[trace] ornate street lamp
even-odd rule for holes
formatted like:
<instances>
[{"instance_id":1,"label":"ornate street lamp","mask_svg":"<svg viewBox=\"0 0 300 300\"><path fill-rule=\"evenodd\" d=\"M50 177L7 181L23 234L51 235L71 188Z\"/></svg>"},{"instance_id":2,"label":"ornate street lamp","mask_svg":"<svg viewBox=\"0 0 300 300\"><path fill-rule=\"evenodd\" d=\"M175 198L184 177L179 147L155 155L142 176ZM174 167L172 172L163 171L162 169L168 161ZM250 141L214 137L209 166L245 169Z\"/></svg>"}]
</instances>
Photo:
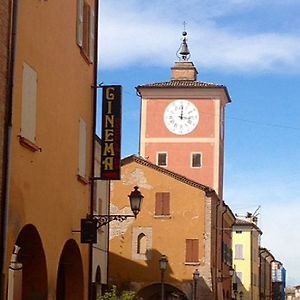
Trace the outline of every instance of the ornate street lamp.
<instances>
[{"instance_id":1,"label":"ornate street lamp","mask_svg":"<svg viewBox=\"0 0 300 300\"><path fill-rule=\"evenodd\" d=\"M164 272L166 271L168 263L168 259L166 255L162 255L160 259L159 260L159 266L161 273L161 300L164 300L165 296L164 285Z\"/></svg>"},{"instance_id":2,"label":"ornate street lamp","mask_svg":"<svg viewBox=\"0 0 300 300\"><path fill-rule=\"evenodd\" d=\"M142 201L144 197L138 189L138 186L135 186L133 191L128 195L132 212L133 212L133 215L93 215L92 218L96 220L97 220L97 229L107 224L112 221L118 221L122 222L128 218L132 217L136 218L141 209Z\"/></svg>"},{"instance_id":3,"label":"ornate street lamp","mask_svg":"<svg viewBox=\"0 0 300 300\"><path fill-rule=\"evenodd\" d=\"M138 189L138 186L135 186L133 191L128 195L130 203L131 211L132 209L133 214L119 215L88 215L86 219L81 219L81 230L74 230L71 232L81 232L81 243L97 243L97 230L101 227L113 221L117 221L122 222L129 218L136 218L141 209L142 202L144 197Z\"/></svg>"},{"instance_id":4,"label":"ornate street lamp","mask_svg":"<svg viewBox=\"0 0 300 300\"><path fill-rule=\"evenodd\" d=\"M193 300L196 300L197 298L197 284L200 278L200 273L197 268L193 273L193 281L194 285Z\"/></svg>"}]
</instances>

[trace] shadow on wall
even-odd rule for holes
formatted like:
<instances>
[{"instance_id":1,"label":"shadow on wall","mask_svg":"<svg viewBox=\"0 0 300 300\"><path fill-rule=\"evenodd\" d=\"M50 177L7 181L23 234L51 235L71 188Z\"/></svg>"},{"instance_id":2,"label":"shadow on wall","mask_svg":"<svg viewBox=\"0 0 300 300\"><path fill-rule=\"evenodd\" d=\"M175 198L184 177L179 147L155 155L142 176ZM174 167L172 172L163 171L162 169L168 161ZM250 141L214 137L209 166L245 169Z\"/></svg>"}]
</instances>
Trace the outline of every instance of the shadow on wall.
<instances>
[{"instance_id":1,"label":"shadow on wall","mask_svg":"<svg viewBox=\"0 0 300 300\"><path fill-rule=\"evenodd\" d=\"M162 253L155 249L150 249L145 255L144 259L137 260L139 259L132 260L113 253L109 253L109 271L108 280L109 286L116 285L119 290L133 290L144 300L152 300L160 298L161 288L161 272L159 266L159 260L164 253ZM166 271L164 272L165 292L168 299L191 299L194 292L193 275L191 272L191 280L180 280L173 275L175 275L171 266L174 263L178 263L175 258L170 256L168 259L168 265ZM211 299L212 294L211 290L207 285L203 278L200 277L197 283L197 299ZM139 290L135 290L135 286L139 286Z\"/></svg>"}]
</instances>

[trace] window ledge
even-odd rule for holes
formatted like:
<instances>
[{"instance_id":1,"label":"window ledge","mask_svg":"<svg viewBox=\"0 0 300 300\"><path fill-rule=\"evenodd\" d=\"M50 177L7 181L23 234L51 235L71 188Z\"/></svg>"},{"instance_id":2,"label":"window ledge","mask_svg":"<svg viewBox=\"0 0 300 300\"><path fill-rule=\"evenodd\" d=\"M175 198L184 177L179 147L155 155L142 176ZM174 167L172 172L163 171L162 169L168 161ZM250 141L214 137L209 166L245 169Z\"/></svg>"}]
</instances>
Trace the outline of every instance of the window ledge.
<instances>
[{"instance_id":1,"label":"window ledge","mask_svg":"<svg viewBox=\"0 0 300 300\"><path fill-rule=\"evenodd\" d=\"M200 262L199 261L197 262L185 262L184 264L188 266L200 266Z\"/></svg>"},{"instance_id":2,"label":"window ledge","mask_svg":"<svg viewBox=\"0 0 300 300\"><path fill-rule=\"evenodd\" d=\"M87 52L83 50L83 48L79 46L80 48L80 53L82 57L83 57L87 64L91 65L92 64L93 64L91 60L89 58L87 53L85 53Z\"/></svg>"},{"instance_id":3,"label":"window ledge","mask_svg":"<svg viewBox=\"0 0 300 300\"><path fill-rule=\"evenodd\" d=\"M173 217L170 215L154 215L153 217L156 219L170 219Z\"/></svg>"},{"instance_id":4,"label":"window ledge","mask_svg":"<svg viewBox=\"0 0 300 300\"><path fill-rule=\"evenodd\" d=\"M32 142L28 139L24 137L19 135L18 138L19 136L19 143L26 148L32 151L33 152L40 151L41 153L42 149L39 146Z\"/></svg>"},{"instance_id":5,"label":"window ledge","mask_svg":"<svg viewBox=\"0 0 300 300\"><path fill-rule=\"evenodd\" d=\"M85 184L85 185L89 183L89 180L85 177L78 174L77 176L77 180L83 184Z\"/></svg>"}]
</instances>

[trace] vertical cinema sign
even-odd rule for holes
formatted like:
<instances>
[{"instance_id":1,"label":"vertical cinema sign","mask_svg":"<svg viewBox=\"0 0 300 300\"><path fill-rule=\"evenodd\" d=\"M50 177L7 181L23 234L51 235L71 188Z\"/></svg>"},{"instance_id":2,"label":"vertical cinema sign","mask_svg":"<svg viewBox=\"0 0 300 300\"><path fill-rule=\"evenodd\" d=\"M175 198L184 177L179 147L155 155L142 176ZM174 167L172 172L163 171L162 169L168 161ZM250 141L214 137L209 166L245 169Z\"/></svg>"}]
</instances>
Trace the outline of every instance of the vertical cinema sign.
<instances>
[{"instance_id":1,"label":"vertical cinema sign","mask_svg":"<svg viewBox=\"0 0 300 300\"><path fill-rule=\"evenodd\" d=\"M101 159L101 173L100 178L106 180L115 180L120 179L120 169L121 147L121 85L112 85L110 86L103 86L102 107L102 136Z\"/></svg>"}]
</instances>

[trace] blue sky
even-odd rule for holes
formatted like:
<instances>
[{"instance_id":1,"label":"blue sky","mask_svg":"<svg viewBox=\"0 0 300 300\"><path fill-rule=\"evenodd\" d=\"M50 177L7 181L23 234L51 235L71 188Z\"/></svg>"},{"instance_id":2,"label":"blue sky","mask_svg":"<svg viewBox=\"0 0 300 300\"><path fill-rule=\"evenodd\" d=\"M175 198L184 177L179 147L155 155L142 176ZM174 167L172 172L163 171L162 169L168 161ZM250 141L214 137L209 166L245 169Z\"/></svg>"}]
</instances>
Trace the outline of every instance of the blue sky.
<instances>
[{"instance_id":1,"label":"blue sky","mask_svg":"<svg viewBox=\"0 0 300 300\"><path fill-rule=\"evenodd\" d=\"M190 59L198 69L198 80L226 85L233 101L227 106L225 122L225 178L224 199L235 213L242 214L255 211L259 205L259 225L263 231L262 246L270 250L278 260L282 261L287 271L288 286L300 284L300 241L299 237L300 227L300 160L298 155L300 146L300 99L299 95L300 75L300 0L194 0L186 1L156 0L100 0L99 82L106 84L122 84L123 90L122 157L138 152L140 102L135 93L135 86L151 82L168 81L170 77L170 69L177 59L176 54L180 44L184 20L187 24L188 44L192 55Z\"/></svg>"}]
</instances>

